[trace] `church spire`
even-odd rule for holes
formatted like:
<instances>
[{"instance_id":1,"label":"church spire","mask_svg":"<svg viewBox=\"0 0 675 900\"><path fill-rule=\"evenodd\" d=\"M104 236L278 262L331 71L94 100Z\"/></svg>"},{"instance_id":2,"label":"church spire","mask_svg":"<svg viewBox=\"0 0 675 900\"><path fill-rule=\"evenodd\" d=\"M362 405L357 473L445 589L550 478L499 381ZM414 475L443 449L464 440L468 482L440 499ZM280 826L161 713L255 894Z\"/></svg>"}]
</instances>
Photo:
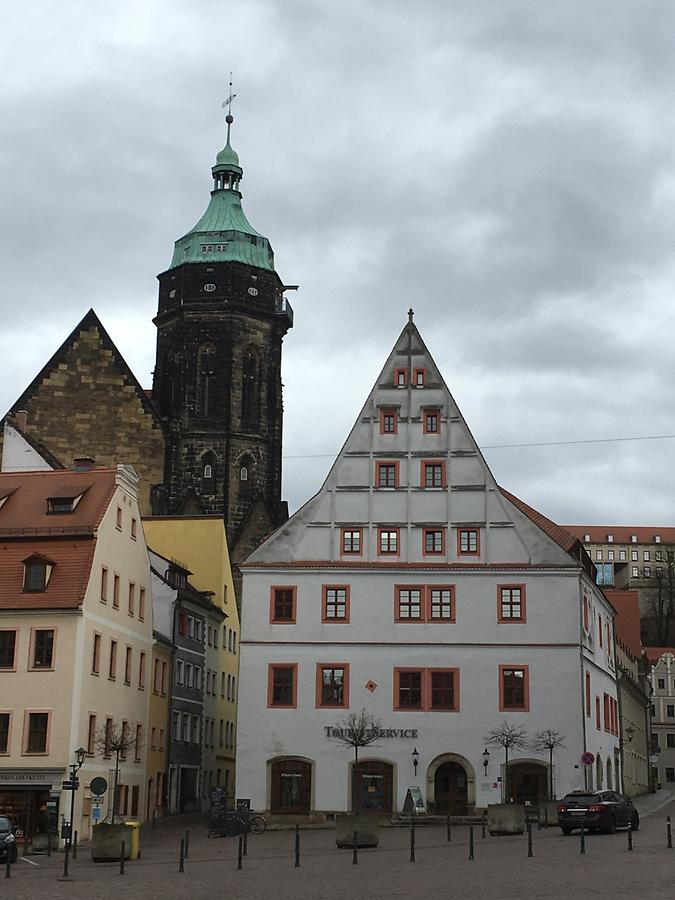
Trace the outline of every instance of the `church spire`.
<instances>
[{"instance_id":1,"label":"church spire","mask_svg":"<svg viewBox=\"0 0 675 900\"><path fill-rule=\"evenodd\" d=\"M239 191L239 184L243 174L243 170L240 165L238 155L231 145L230 141L232 124L234 120L231 110L233 101L237 95L232 92L232 81L230 72L229 93L221 107L229 109L225 119L227 126L227 138L225 147L217 154L216 164L212 169L214 181L214 191L225 190Z\"/></svg>"}]
</instances>

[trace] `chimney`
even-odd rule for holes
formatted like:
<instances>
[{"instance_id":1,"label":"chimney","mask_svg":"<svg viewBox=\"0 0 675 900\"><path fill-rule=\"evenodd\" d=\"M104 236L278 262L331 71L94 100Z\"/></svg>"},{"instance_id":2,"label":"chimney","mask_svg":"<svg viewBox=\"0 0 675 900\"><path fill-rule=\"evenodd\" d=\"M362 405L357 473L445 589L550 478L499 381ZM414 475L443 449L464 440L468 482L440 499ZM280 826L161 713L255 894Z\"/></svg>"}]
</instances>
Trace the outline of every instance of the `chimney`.
<instances>
[{"instance_id":1,"label":"chimney","mask_svg":"<svg viewBox=\"0 0 675 900\"><path fill-rule=\"evenodd\" d=\"M18 410L14 413L14 420L17 426L21 431L25 431L27 427L28 415L27 410L22 409Z\"/></svg>"},{"instance_id":2,"label":"chimney","mask_svg":"<svg viewBox=\"0 0 675 900\"><path fill-rule=\"evenodd\" d=\"M95 460L88 456L83 456L73 458L73 470L77 472L83 472L92 470L95 465Z\"/></svg>"}]
</instances>

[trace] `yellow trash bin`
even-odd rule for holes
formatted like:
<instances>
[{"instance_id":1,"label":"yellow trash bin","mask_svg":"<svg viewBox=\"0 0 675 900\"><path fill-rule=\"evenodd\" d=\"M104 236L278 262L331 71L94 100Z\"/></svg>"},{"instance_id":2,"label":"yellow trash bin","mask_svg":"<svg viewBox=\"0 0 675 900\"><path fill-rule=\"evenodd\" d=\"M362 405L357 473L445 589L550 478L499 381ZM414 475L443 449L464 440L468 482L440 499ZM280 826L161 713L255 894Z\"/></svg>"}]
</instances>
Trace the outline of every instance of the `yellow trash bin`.
<instances>
[{"instance_id":1,"label":"yellow trash bin","mask_svg":"<svg viewBox=\"0 0 675 900\"><path fill-rule=\"evenodd\" d=\"M141 823L137 821L126 821L123 823L131 829L131 844L129 856L129 859L134 860L140 858L140 833Z\"/></svg>"}]
</instances>

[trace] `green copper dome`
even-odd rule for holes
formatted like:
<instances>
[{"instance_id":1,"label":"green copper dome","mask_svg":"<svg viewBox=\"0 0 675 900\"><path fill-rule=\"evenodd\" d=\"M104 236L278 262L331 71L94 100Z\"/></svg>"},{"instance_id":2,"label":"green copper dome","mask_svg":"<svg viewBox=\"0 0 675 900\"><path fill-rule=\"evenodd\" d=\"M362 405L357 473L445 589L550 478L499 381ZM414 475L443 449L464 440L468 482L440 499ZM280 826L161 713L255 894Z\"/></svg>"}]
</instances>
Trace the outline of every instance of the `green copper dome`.
<instances>
[{"instance_id":1,"label":"green copper dome","mask_svg":"<svg viewBox=\"0 0 675 900\"><path fill-rule=\"evenodd\" d=\"M175 242L175 247L170 269L188 263L240 262L262 269L274 271L274 255L268 239L255 230L248 221L242 208L239 183L243 174L238 155L230 144L228 127L228 138L226 146L217 154L216 164L212 169L214 184L209 205L198 223L186 234Z\"/></svg>"}]
</instances>

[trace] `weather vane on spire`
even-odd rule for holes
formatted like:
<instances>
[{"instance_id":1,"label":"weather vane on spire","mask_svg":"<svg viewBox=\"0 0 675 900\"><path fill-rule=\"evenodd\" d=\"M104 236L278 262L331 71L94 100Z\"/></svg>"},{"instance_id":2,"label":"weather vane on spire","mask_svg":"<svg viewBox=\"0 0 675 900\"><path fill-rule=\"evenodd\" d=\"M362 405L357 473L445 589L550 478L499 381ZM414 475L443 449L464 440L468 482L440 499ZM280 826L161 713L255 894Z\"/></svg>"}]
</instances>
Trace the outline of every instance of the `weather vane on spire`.
<instances>
[{"instance_id":1,"label":"weather vane on spire","mask_svg":"<svg viewBox=\"0 0 675 900\"><path fill-rule=\"evenodd\" d=\"M228 112L226 116L227 130L227 143L230 144L230 130L233 119L231 112L232 103L237 95L232 92L232 74L230 71L229 91L229 95L223 103L221 108L227 108Z\"/></svg>"}]
</instances>

